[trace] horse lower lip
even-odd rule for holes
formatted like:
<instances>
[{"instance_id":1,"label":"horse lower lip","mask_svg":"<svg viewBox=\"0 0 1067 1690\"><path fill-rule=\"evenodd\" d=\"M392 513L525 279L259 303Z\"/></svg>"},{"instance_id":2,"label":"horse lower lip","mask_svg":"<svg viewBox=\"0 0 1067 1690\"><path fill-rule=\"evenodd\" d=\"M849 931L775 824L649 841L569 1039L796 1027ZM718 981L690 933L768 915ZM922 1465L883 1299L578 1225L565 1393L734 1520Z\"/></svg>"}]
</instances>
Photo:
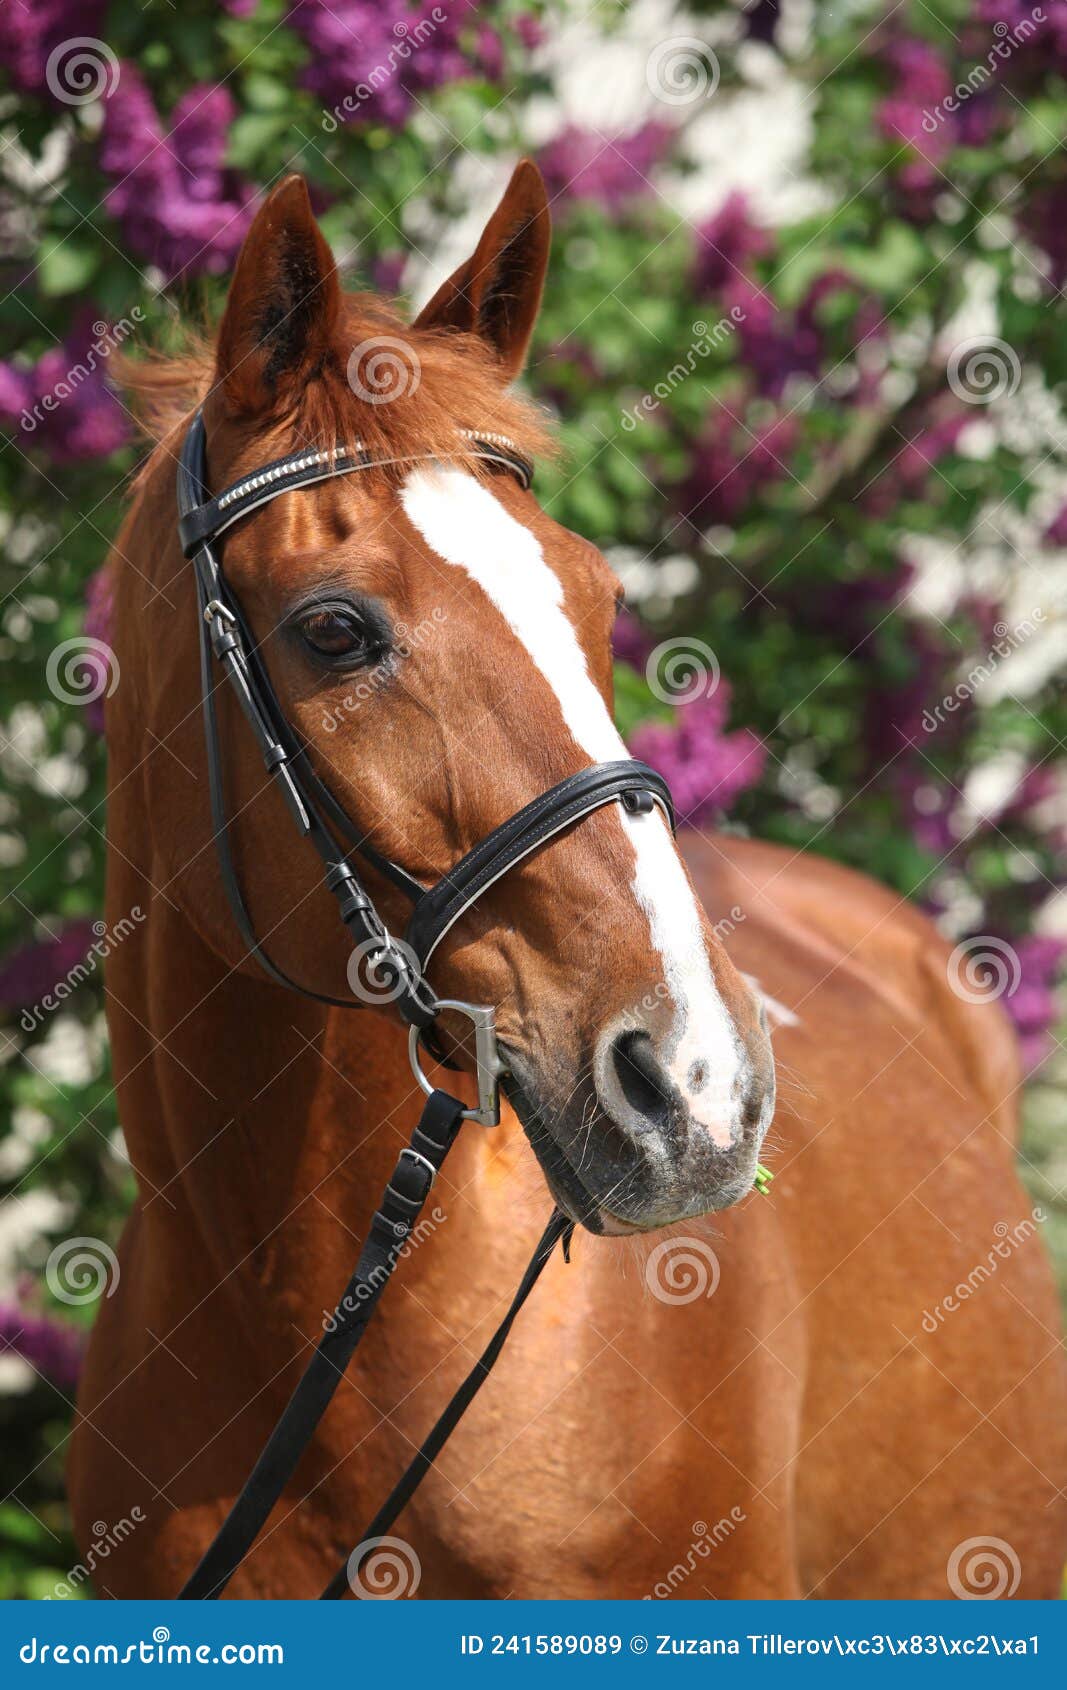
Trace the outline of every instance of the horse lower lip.
<instances>
[{"instance_id":1,"label":"horse lower lip","mask_svg":"<svg viewBox=\"0 0 1067 1690\"><path fill-rule=\"evenodd\" d=\"M563 1152L544 1126L541 1111L517 1079L513 1064L502 1079L502 1089L514 1108L552 1194L558 1205L571 1219L595 1233L602 1232L601 1209L597 1199L589 1192ZM512 1063L511 1055L505 1051L505 1059Z\"/></svg>"}]
</instances>

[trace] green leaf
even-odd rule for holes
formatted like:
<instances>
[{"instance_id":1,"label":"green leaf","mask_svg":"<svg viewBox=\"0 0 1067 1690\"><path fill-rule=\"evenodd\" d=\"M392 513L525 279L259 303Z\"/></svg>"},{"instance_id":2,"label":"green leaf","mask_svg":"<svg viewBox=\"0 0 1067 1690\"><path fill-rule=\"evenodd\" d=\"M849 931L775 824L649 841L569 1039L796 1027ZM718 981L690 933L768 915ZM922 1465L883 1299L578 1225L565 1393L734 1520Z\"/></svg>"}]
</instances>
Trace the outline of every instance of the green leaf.
<instances>
[{"instance_id":1,"label":"green leaf","mask_svg":"<svg viewBox=\"0 0 1067 1690\"><path fill-rule=\"evenodd\" d=\"M42 249L38 258L38 280L42 293L47 297L60 297L87 290L98 270L102 257L100 241L80 232L49 241Z\"/></svg>"}]
</instances>

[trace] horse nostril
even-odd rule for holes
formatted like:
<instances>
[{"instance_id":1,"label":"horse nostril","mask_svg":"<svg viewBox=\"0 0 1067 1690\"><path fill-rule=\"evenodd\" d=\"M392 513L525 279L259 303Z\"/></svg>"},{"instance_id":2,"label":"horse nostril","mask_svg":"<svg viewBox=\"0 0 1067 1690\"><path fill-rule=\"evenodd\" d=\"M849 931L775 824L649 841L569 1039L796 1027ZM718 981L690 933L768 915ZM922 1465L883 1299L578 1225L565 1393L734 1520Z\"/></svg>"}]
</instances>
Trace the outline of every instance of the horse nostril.
<instances>
[{"instance_id":1,"label":"horse nostril","mask_svg":"<svg viewBox=\"0 0 1067 1690\"><path fill-rule=\"evenodd\" d=\"M626 1103L636 1116L643 1118L649 1128L665 1131L670 1125L671 1105L674 1094L671 1084L656 1056L650 1037L646 1033L630 1031L617 1036L611 1048L611 1060L615 1077Z\"/></svg>"}]
</instances>

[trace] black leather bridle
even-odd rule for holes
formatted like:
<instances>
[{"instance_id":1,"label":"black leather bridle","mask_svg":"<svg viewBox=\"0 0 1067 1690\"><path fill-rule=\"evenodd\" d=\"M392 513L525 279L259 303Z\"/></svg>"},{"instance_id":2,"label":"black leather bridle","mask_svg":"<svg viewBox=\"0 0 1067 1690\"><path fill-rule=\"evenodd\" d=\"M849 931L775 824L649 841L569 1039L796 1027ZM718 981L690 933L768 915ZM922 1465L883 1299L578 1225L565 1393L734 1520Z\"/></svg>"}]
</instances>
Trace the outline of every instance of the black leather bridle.
<instances>
[{"instance_id":1,"label":"black leather bridle","mask_svg":"<svg viewBox=\"0 0 1067 1690\"><path fill-rule=\"evenodd\" d=\"M177 486L179 538L195 569L199 611L201 682L212 825L226 897L246 948L275 983L330 1005L359 1008L362 1000L331 997L296 982L271 958L257 937L232 854L212 665L220 666L299 832L316 850L343 924L408 1027L412 1071L429 1098L375 1213L358 1263L321 1341L224 1524L180 1594L184 1597L218 1596L251 1545L293 1473L353 1353L464 1119L498 1124L500 1080L506 1069L496 1042L494 1009L436 996L425 970L443 936L504 873L607 802L619 801L634 815L660 808L673 829L674 815L669 786L651 766L629 759L599 763L566 777L493 830L430 888L378 851L335 798L281 709L259 650L222 569L220 540L233 525L282 494L388 462L357 447L299 451L243 477L212 498L208 490L206 429L199 411L187 430L180 452ZM514 1319L559 1240L568 1249L573 1224L558 1210L554 1211L502 1324L395 1488L323 1595L344 1596L358 1571L362 1549L389 1529L488 1374ZM420 1067L419 1046L444 1008L466 1016L473 1024L479 1102L473 1109L431 1085ZM413 910L403 943L392 937L352 863L355 853L410 900ZM531 487L532 466L505 436L463 432L464 453Z\"/></svg>"}]
</instances>

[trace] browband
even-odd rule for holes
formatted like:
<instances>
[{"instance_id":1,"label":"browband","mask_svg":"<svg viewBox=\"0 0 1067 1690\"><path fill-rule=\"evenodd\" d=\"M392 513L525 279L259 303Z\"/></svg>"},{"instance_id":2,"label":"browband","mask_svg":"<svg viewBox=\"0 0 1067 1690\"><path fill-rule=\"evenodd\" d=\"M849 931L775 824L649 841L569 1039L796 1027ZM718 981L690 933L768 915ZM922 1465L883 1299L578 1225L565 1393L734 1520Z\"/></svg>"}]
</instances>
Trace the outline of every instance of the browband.
<instances>
[{"instance_id":1,"label":"browband","mask_svg":"<svg viewBox=\"0 0 1067 1690\"><path fill-rule=\"evenodd\" d=\"M235 523L284 492L310 486L327 479L369 468L417 460L409 458L383 458L374 456L357 442L351 449L340 444L329 450L302 450L273 461L233 483L212 499L188 486L188 503L183 507L179 469L179 535L184 554L190 558L205 540L217 538ZM456 432L473 447L473 456L495 464L511 473L526 491L533 485L533 466L508 437L493 433L480 434L462 429ZM205 432L200 412L193 420L192 429Z\"/></svg>"}]
</instances>

